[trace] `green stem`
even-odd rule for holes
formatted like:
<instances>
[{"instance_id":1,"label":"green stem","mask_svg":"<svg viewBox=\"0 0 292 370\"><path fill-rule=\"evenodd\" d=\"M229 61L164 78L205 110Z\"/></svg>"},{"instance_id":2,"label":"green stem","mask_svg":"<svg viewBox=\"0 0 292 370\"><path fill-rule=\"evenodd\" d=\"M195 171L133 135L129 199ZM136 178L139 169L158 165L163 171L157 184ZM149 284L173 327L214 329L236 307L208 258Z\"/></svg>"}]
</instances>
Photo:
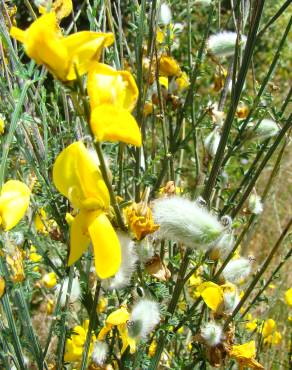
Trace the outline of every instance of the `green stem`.
<instances>
[{"instance_id":1,"label":"green stem","mask_svg":"<svg viewBox=\"0 0 292 370\"><path fill-rule=\"evenodd\" d=\"M248 70L255 46L256 42L256 35L259 25L265 1L266 0L257 0L254 7L253 20L247 40L242 62L234 89L233 99L230 103L230 108L227 115L223 128L221 139L216 154L210 174L203 193L203 198L209 202L210 197L213 190L215 186L216 180L220 170L221 166L223 160L224 152L226 146L233 121L240 98Z\"/></svg>"},{"instance_id":2,"label":"green stem","mask_svg":"<svg viewBox=\"0 0 292 370\"><path fill-rule=\"evenodd\" d=\"M85 370L87 365L87 361L92 334L92 332L95 328L97 319L96 310L97 306L99 297L100 289L101 286L100 281L97 281L96 286L93 304L92 307L90 317L88 329L86 339L84 346L83 355L80 370Z\"/></svg>"}]
</instances>

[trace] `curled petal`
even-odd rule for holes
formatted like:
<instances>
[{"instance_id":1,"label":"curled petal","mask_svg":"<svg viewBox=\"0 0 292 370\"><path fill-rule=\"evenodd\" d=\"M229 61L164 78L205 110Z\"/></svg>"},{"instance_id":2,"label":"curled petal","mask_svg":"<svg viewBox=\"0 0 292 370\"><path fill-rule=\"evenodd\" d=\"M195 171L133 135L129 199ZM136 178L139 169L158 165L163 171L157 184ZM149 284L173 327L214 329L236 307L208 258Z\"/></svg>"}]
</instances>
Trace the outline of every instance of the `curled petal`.
<instances>
[{"instance_id":1,"label":"curled petal","mask_svg":"<svg viewBox=\"0 0 292 370\"><path fill-rule=\"evenodd\" d=\"M95 267L97 275L102 279L108 278L114 275L118 270L120 266L121 262L121 249L118 237L110 222L107 217L104 213L100 213L94 220L90 225L88 229L89 233L93 246L94 251Z\"/></svg>"},{"instance_id":2,"label":"curled petal","mask_svg":"<svg viewBox=\"0 0 292 370\"><path fill-rule=\"evenodd\" d=\"M142 142L140 130L137 123L135 119L130 112L124 109L117 109L115 106L106 104L95 107L91 114L91 127L97 141L112 141L110 142L120 141L137 146L141 146L141 142Z\"/></svg>"},{"instance_id":3,"label":"curled petal","mask_svg":"<svg viewBox=\"0 0 292 370\"><path fill-rule=\"evenodd\" d=\"M6 231L11 229L21 220L25 213L29 205L30 195L30 190L26 184L17 180L9 180L2 186L0 198L0 220L3 226Z\"/></svg>"}]
</instances>

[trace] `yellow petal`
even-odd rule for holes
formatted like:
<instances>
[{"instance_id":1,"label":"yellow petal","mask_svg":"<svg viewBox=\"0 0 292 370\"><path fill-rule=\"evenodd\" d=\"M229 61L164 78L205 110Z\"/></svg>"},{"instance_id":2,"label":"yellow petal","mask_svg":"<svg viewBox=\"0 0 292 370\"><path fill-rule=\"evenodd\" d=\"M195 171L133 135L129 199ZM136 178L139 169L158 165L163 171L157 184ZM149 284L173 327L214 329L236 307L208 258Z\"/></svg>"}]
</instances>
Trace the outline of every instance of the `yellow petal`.
<instances>
[{"instance_id":1,"label":"yellow petal","mask_svg":"<svg viewBox=\"0 0 292 370\"><path fill-rule=\"evenodd\" d=\"M141 142L142 142L140 130L136 121L132 115L126 110L122 109L118 109L112 105L103 105L95 107L91 114L91 127L97 141L112 141L110 142L120 141L137 146L141 146Z\"/></svg>"},{"instance_id":2,"label":"yellow petal","mask_svg":"<svg viewBox=\"0 0 292 370\"><path fill-rule=\"evenodd\" d=\"M66 76L66 80L74 80L76 77L75 69L77 69L78 73L80 76L88 72L91 66L93 61L99 60L101 53L104 47L110 46L113 42L114 38L112 33L102 33L87 31L81 31L83 32L78 32L67 37L62 39L62 46L67 50L69 61L69 68Z\"/></svg>"},{"instance_id":3,"label":"yellow petal","mask_svg":"<svg viewBox=\"0 0 292 370\"><path fill-rule=\"evenodd\" d=\"M121 262L121 249L119 240L116 233L107 217L104 213L100 213L90 225L88 229L89 233L93 246L94 251L95 267L97 275L102 279L108 278L114 275L118 270L120 266Z\"/></svg>"},{"instance_id":4,"label":"yellow petal","mask_svg":"<svg viewBox=\"0 0 292 370\"><path fill-rule=\"evenodd\" d=\"M55 12L45 14L33 22L27 30L22 31L12 26L10 33L10 35L23 43L25 51L29 57L35 60L37 64L43 64L55 75L63 81L66 77L69 63L67 50L61 43L62 36L60 32Z\"/></svg>"},{"instance_id":5,"label":"yellow petal","mask_svg":"<svg viewBox=\"0 0 292 370\"><path fill-rule=\"evenodd\" d=\"M100 212L100 211L93 212L81 211L74 219L71 224L70 229L70 251L68 261L68 266L70 266L78 260L86 250L89 246L90 242L90 238L88 230L90 225L94 220Z\"/></svg>"},{"instance_id":6,"label":"yellow petal","mask_svg":"<svg viewBox=\"0 0 292 370\"><path fill-rule=\"evenodd\" d=\"M129 111L133 110L136 104L138 96L138 89L135 80L129 71L118 71L107 65L100 63L92 63L92 64L89 70L87 88L91 106L92 109L102 104L111 104L118 108L122 108Z\"/></svg>"},{"instance_id":7,"label":"yellow petal","mask_svg":"<svg viewBox=\"0 0 292 370\"><path fill-rule=\"evenodd\" d=\"M55 162L53 169L53 181L58 191L70 200L74 207L78 208L91 209L88 205L88 199L91 199L92 209L108 209L110 202L108 190L104 182L100 171L94 159L90 154L81 141L78 141L70 145L60 153ZM83 208L84 201L85 203Z\"/></svg>"},{"instance_id":8,"label":"yellow petal","mask_svg":"<svg viewBox=\"0 0 292 370\"><path fill-rule=\"evenodd\" d=\"M271 335L276 328L276 323L273 319L269 319L265 321L264 324L262 332L263 337L267 337L267 336Z\"/></svg>"},{"instance_id":9,"label":"yellow petal","mask_svg":"<svg viewBox=\"0 0 292 370\"><path fill-rule=\"evenodd\" d=\"M106 324L100 331L97 337L97 338L99 341L103 341L107 334L112 328L112 325L110 324Z\"/></svg>"},{"instance_id":10,"label":"yellow petal","mask_svg":"<svg viewBox=\"0 0 292 370\"><path fill-rule=\"evenodd\" d=\"M256 350L255 341L251 341L240 345L233 345L230 354L230 356L235 358L237 359L241 358L245 358L247 359L252 358L256 356Z\"/></svg>"},{"instance_id":11,"label":"yellow petal","mask_svg":"<svg viewBox=\"0 0 292 370\"><path fill-rule=\"evenodd\" d=\"M33 59L39 64L45 65L52 74L62 81L71 80L76 78L75 69L76 68L80 76L87 72L92 62L99 59L103 47L108 46L113 42L113 34L98 33L89 31L78 32L67 37L63 36L58 25L56 13L50 12L43 15L33 22L25 31L12 27L10 32L11 36L24 44L24 48L28 56Z\"/></svg>"},{"instance_id":12,"label":"yellow petal","mask_svg":"<svg viewBox=\"0 0 292 370\"><path fill-rule=\"evenodd\" d=\"M9 180L2 186L0 198L0 216L1 222L3 226L6 231L11 229L21 220L25 213L29 205L30 195L30 190L27 185L22 182L15 180Z\"/></svg>"},{"instance_id":13,"label":"yellow petal","mask_svg":"<svg viewBox=\"0 0 292 370\"><path fill-rule=\"evenodd\" d=\"M3 277L0 277L0 299L1 299L5 291L5 285L6 287L5 281Z\"/></svg>"},{"instance_id":14,"label":"yellow petal","mask_svg":"<svg viewBox=\"0 0 292 370\"><path fill-rule=\"evenodd\" d=\"M126 323L121 325L119 325L118 328L122 341L123 347L122 345L121 353L123 354L125 350L126 350L129 345L130 348L130 352L131 354L135 353L136 349L136 340L128 335L128 331Z\"/></svg>"},{"instance_id":15,"label":"yellow petal","mask_svg":"<svg viewBox=\"0 0 292 370\"><path fill-rule=\"evenodd\" d=\"M117 310L112 312L107 318L105 323L113 326L115 326L127 323L130 317L130 315L127 309L127 308L122 306L122 307Z\"/></svg>"},{"instance_id":16,"label":"yellow petal","mask_svg":"<svg viewBox=\"0 0 292 370\"><path fill-rule=\"evenodd\" d=\"M197 290L201 295L201 296L208 307L214 311L217 311L223 303L223 292L222 288L218 285L212 282L205 282L198 287Z\"/></svg>"}]
</instances>

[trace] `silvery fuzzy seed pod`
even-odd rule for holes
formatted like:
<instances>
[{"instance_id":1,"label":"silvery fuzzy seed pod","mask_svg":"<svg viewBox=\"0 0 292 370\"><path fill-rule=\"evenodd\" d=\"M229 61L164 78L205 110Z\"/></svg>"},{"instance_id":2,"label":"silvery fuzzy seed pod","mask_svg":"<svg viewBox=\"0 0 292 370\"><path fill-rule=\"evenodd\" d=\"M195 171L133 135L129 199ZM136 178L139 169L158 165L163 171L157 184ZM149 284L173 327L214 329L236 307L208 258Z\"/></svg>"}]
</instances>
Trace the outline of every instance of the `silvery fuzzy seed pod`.
<instances>
[{"instance_id":1,"label":"silvery fuzzy seed pod","mask_svg":"<svg viewBox=\"0 0 292 370\"><path fill-rule=\"evenodd\" d=\"M212 347L218 345L221 341L223 332L222 327L218 325L214 322L210 322L201 328L200 332L201 336L204 340L208 346Z\"/></svg>"},{"instance_id":2,"label":"silvery fuzzy seed pod","mask_svg":"<svg viewBox=\"0 0 292 370\"><path fill-rule=\"evenodd\" d=\"M251 213L258 215L262 213L263 209L263 205L260 196L254 193L253 193L249 196L248 203L248 209L249 209Z\"/></svg>"},{"instance_id":3,"label":"silvery fuzzy seed pod","mask_svg":"<svg viewBox=\"0 0 292 370\"><path fill-rule=\"evenodd\" d=\"M145 339L146 337L154 328L160 321L160 316L159 307L158 303L153 301L149 299L142 299L134 305L131 314L128 327L130 337L132 337Z\"/></svg>"},{"instance_id":4,"label":"silvery fuzzy seed pod","mask_svg":"<svg viewBox=\"0 0 292 370\"><path fill-rule=\"evenodd\" d=\"M217 129L215 129L205 138L204 142L204 146L209 155L213 158L216 154L220 141L221 136L219 134Z\"/></svg>"},{"instance_id":5,"label":"silvery fuzzy seed pod","mask_svg":"<svg viewBox=\"0 0 292 370\"><path fill-rule=\"evenodd\" d=\"M94 345L91 357L93 362L98 365L103 365L106 359L108 351L108 347L107 343L106 343L98 340L94 342Z\"/></svg>"},{"instance_id":6,"label":"silvery fuzzy seed pod","mask_svg":"<svg viewBox=\"0 0 292 370\"><path fill-rule=\"evenodd\" d=\"M172 197L159 199L154 202L153 207L153 215L155 222L161 226L157 233L159 237L168 239L185 244L188 247L211 247L218 238L222 235L224 228L222 224L218 221L216 217L209 213L206 209L199 207L196 203L182 197L174 196Z\"/></svg>"},{"instance_id":7,"label":"silvery fuzzy seed pod","mask_svg":"<svg viewBox=\"0 0 292 370\"><path fill-rule=\"evenodd\" d=\"M162 3L160 7L159 16L159 21L164 25L168 25L171 21L172 16L171 14L171 10L168 4L164 3Z\"/></svg>"},{"instance_id":8,"label":"silvery fuzzy seed pod","mask_svg":"<svg viewBox=\"0 0 292 370\"><path fill-rule=\"evenodd\" d=\"M218 249L221 257L223 259L225 259L228 255L232 249L234 245L235 241L233 234L227 233L225 234L223 234L223 235L219 240L216 245L216 249Z\"/></svg>"},{"instance_id":9,"label":"silvery fuzzy seed pod","mask_svg":"<svg viewBox=\"0 0 292 370\"><path fill-rule=\"evenodd\" d=\"M242 258L235 259L230 261L226 266L222 273L222 274L226 281L233 283L237 283L244 279L250 274L251 270L251 261L248 259L241 257Z\"/></svg>"},{"instance_id":10,"label":"silvery fuzzy seed pod","mask_svg":"<svg viewBox=\"0 0 292 370\"><path fill-rule=\"evenodd\" d=\"M102 287L106 289L121 289L125 287L130 284L131 277L136 268L136 265L138 258L135 247L135 242L130 239L127 233L118 231L117 235L119 239L121 247L122 257L121 265L118 271L113 278L106 279L102 281Z\"/></svg>"},{"instance_id":11,"label":"silvery fuzzy seed pod","mask_svg":"<svg viewBox=\"0 0 292 370\"><path fill-rule=\"evenodd\" d=\"M257 126L255 130L254 129L252 138L255 138L262 141L277 135L279 131L279 128L276 122L272 120L268 119L263 119ZM251 125L254 126L254 124Z\"/></svg>"},{"instance_id":12,"label":"silvery fuzzy seed pod","mask_svg":"<svg viewBox=\"0 0 292 370\"><path fill-rule=\"evenodd\" d=\"M225 31L210 36L207 43L207 47L210 53L217 57L228 57L234 55L236 43L237 35L235 32ZM241 45L244 47L247 39L245 35L241 35Z\"/></svg>"}]
</instances>

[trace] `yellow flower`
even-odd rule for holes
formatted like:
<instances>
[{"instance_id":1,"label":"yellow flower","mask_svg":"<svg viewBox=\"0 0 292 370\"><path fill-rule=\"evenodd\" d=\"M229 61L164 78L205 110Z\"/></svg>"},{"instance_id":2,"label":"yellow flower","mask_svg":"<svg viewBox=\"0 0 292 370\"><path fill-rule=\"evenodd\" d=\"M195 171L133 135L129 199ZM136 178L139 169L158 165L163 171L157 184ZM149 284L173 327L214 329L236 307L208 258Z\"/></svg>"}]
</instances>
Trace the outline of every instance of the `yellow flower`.
<instances>
[{"instance_id":1,"label":"yellow flower","mask_svg":"<svg viewBox=\"0 0 292 370\"><path fill-rule=\"evenodd\" d=\"M292 307L292 287L286 291L285 294L285 301L288 306Z\"/></svg>"},{"instance_id":2,"label":"yellow flower","mask_svg":"<svg viewBox=\"0 0 292 370\"><path fill-rule=\"evenodd\" d=\"M157 347L157 341L154 339L151 343L149 347L148 353L149 357L153 357L155 354Z\"/></svg>"},{"instance_id":3,"label":"yellow flower","mask_svg":"<svg viewBox=\"0 0 292 370\"><path fill-rule=\"evenodd\" d=\"M37 263L41 261L42 258L43 257L36 252L36 248L33 246L31 246L29 256L30 261L34 262L32 263Z\"/></svg>"},{"instance_id":4,"label":"yellow flower","mask_svg":"<svg viewBox=\"0 0 292 370\"><path fill-rule=\"evenodd\" d=\"M229 356L237 361L239 366L239 369L242 370L245 368L243 367L249 367L253 369L259 369L257 370L264 369L264 368L260 363L255 360L256 352L255 341L250 341L250 342L240 345L233 345L229 353Z\"/></svg>"},{"instance_id":5,"label":"yellow flower","mask_svg":"<svg viewBox=\"0 0 292 370\"><path fill-rule=\"evenodd\" d=\"M187 74L185 73L187 72L182 72L182 73L175 81L177 85L178 91L182 91L186 89L189 86L190 82Z\"/></svg>"},{"instance_id":6,"label":"yellow flower","mask_svg":"<svg viewBox=\"0 0 292 370\"><path fill-rule=\"evenodd\" d=\"M112 276L118 271L121 263L121 252L119 240L105 212L109 210L110 200L108 190L104 182L100 171L94 159L90 154L81 141L70 145L61 152L55 162L53 169L53 181L59 192L69 199L75 209L79 209L79 212L70 225L70 250L68 262L69 266L77 261L88 247L91 241L93 246L95 261L95 267L97 275L102 279Z\"/></svg>"},{"instance_id":7,"label":"yellow flower","mask_svg":"<svg viewBox=\"0 0 292 370\"><path fill-rule=\"evenodd\" d=\"M54 229L58 228L56 223L53 219L49 219L47 215L47 214L43 208L40 208L34 219L34 223L36 231L45 235L46 235Z\"/></svg>"},{"instance_id":8,"label":"yellow flower","mask_svg":"<svg viewBox=\"0 0 292 370\"><path fill-rule=\"evenodd\" d=\"M156 40L158 44L160 44L164 42L165 36L163 31L159 28L157 28L156 36Z\"/></svg>"},{"instance_id":9,"label":"yellow flower","mask_svg":"<svg viewBox=\"0 0 292 370\"><path fill-rule=\"evenodd\" d=\"M117 327L122 340L122 344L123 344L121 352L122 354L126 350L129 345L130 349L130 353L133 354L136 350L136 343L135 339L130 337L128 331L127 323L130 317L130 315L126 307L122 306L119 309L113 312L108 316L106 320L105 325L101 330L98 335L98 340L103 341L107 334L107 333L111 331L114 326Z\"/></svg>"},{"instance_id":10,"label":"yellow flower","mask_svg":"<svg viewBox=\"0 0 292 370\"><path fill-rule=\"evenodd\" d=\"M101 54L103 48L112 44L114 39L112 34L100 33L88 31L79 32L66 37L61 34L57 21L56 15L53 11L43 15L32 23L29 28L24 31L16 27L12 27L10 31L11 36L23 43L26 54L38 64L45 65L52 74L62 81L67 81L76 79L76 75L75 68L80 76L84 74L88 71L90 65L93 60L98 60Z\"/></svg>"},{"instance_id":11,"label":"yellow flower","mask_svg":"<svg viewBox=\"0 0 292 370\"><path fill-rule=\"evenodd\" d=\"M15 248L15 249L11 255L7 255L6 257L6 261L7 263L10 267L12 273L11 280L15 282L22 282L25 278L25 276L23 264L23 256L21 251L19 248Z\"/></svg>"},{"instance_id":12,"label":"yellow flower","mask_svg":"<svg viewBox=\"0 0 292 370\"><path fill-rule=\"evenodd\" d=\"M111 67L101 63L91 63L88 75L88 79L87 88L90 99L91 111L91 119L90 121L91 127L97 141L121 141L141 147L141 134L137 123L131 112L135 107L138 96L138 89L132 75L127 71L117 71Z\"/></svg>"},{"instance_id":13,"label":"yellow flower","mask_svg":"<svg viewBox=\"0 0 292 370\"><path fill-rule=\"evenodd\" d=\"M257 326L257 320L253 318L251 314L248 314L247 317L248 322L245 324L245 328L249 331L253 331L256 330Z\"/></svg>"},{"instance_id":14,"label":"yellow flower","mask_svg":"<svg viewBox=\"0 0 292 370\"><path fill-rule=\"evenodd\" d=\"M13 228L23 217L29 205L30 195L30 190L25 183L15 180L8 180L2 187L0 195L0 225L7 231Z\"/></svg>"},{"instance_id":15,"label":"yellow flower","mask_svg":"<svg viewBox=\"0 0 292 370\"><path fill-rule=\"evenodd\" d=\"M168 77L160 76L159 79L159 84L164 87L166 88L164 89L168 89L168 85L169 85L168 81Z\"/></svg>"},{"instance_id":16,"label":"yellow flower","mask_svg":"<svg viewBox=\"0 0 292 370\"><path fill-rule=\"evenodd\" d=\"M73 7L72 0L55 0L51 6L51 8L50 10L56 13L56 16L59 21L64 18L70 15L73 9ZM39 8L39 12L42 14L46 13L47 11L46 7L44 6L40 6Z\"/></svg>"},{"instance_id":17,"label":"yellow flower","mask_svg":"<svg viewBox=\"0 0 292 370\"><path fill-rule=\"evenodd\" d=\"M126 218L128 224L131 230L134 234L137 240L141 240L147 235L152 233L159 229L159 225L156 225L154 222L151 210L143 201L138 204L134 202L128 207L124 208L124 214Z\"/></svg>"},{"instance_id":18,"label":"yellow flower","mask_svg":"<svg viewBox=\"0 0 292 370\"><path fill-rule=\"evenodd\" d=\"M0 114L0 135L3 135L5 130L5 121L4 116Z\"/></svg>"},{"instance_id":19,"label":"yellow flower","mask_svg":"<svg viewBox=\"0 0 292 370\"><path fill-rule=\"evenodd\" d=\"M273 319L269 319L264 322L264 323L262 331L262 336L265 338L273 333L276 328L276 324L274 320Z\"/></svg>"},{"instance_id":20,"label":"yellow flower","mask_svg":"<svg viewBox=\"0 0 292 370\"><path fill-rule=\"evenodd\" d=\"M0 300L4 294L5 290L5 288L6 284L4 279L1 275L0 278Z\"/></svg>"},{"instance_id":21,"label":"yellow flower","mask_svg":"<svg viewBox=\"0 0 292 370\"><path fill-rule=\"evenodd\" d=\"M71 337L67 339L66 343L65 352L64 358L65 362L76 362L81 360L82 358L85 343L88 330L89 320L85 320L84 324L82 326L78 325L73 328L73 331ZM91 340L91 342L89 348L89 355L88 357L89 359L93 350L93 344L96 339L95 335L92 335Z\"/></svg>"},{"instance_id":22,"label":"yellow flower","mask_svg":"<svg viewBox=\"0 0 292 370\"><path fill-rule=\"evenodd\" d=\"M200 285L197 289L197 291L201 296L207 306L213 311L219 311L221 308L223 304L224 300L223 289L218 285L214 283L209 281L210 282L205 282Z\"/></svg>"},{"instance_id":23,"label":"yellow flower","mask_svg":"<svg viewBox=\"0 0 292 370\"><path fill-rule=\"evenodd\" d=\"M45 274L42 279L42 281L46 288L54 288L56 286L57 282L57 277L54 271L49 273Z\"/></svg>"},{"instance_id":24,"label":"yellow flower","mask_svg":"<svg viewBox=\"0 0 292 370\"><path fill-rule=\"evenodd\" d=\"M175 59L169 56L165 55L162 55L159 61L159 74L162 76L170 77L173 76L178 76L181 74L181 70L178 64Z\"/></svg>"},{"instance_id":25,"label":"yellow flower","mask_svg":"<svg viewBox=\"0 0 292 370\"><path fill-rule=\"evenodd\" d=\"M54 305L54 301L52 299L48 299L46 307L47 313L49 315L51 315L53 313Z\"/></svg>"},{"instance_id":26,"label":"yellow flower","mask_svg":"<svg viewBox=\"0 0 292 370\"><path fill-rule=\"evenodd\" d=\"M264 338L264 344L266 344L277 345L281 343L282 337L281 333L278 331L276 331L272 334L271 334Z\"/></svg>"},{"instance_id":27,"label":"yellow flower","mask_svg":"<svg viewBox=\"0 0 292 370\"><path fill-rule=\"evenodd\" d=\"M106 312L104 311L106 310L108 303L108 299L105 297L101 297L98 302L97 308L97 312L100 313Z\"/></svg>"}]
</instances>

